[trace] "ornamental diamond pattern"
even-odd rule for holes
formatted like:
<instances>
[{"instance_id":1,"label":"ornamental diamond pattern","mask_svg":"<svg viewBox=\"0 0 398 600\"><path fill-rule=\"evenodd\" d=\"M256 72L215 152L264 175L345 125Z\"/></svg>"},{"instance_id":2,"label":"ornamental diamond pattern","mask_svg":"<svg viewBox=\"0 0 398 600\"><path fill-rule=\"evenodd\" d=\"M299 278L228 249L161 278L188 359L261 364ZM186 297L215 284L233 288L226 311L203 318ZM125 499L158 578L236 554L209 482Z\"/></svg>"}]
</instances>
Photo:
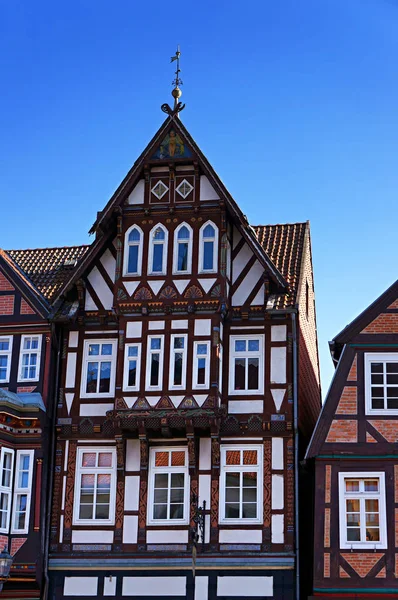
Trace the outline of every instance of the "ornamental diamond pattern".
<instances>
[{"instance_id":1,"label":"ornamental diamond pattern","mask_svg":"<svg viewBox=\"0 0 398 600\"><path fill-rule=\"evenodd\" d=\"M176 192L185 199L191 192L193 189L193 187L185 178L179 185L176 189Z\"/></svg>"},{"instance_id":2,"label":"ornamental diamond pattern","mask_svg":"<svg viewBox=\"0 0 398 600\"><path fill-rule=\"evenodd\" d=\"M158 181L156 185L151 190L154 195L160 200L167 192L169 188L161 181Z\"/></svg>"}]
</instances>

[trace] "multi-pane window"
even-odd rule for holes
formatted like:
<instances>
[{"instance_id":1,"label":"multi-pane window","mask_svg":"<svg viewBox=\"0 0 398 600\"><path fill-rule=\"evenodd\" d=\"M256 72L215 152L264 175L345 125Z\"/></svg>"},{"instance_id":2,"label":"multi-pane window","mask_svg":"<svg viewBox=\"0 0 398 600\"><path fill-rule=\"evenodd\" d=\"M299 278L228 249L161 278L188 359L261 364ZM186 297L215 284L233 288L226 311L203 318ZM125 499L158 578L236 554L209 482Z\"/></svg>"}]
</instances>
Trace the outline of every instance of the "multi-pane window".
<instances>
[{"instance_id":1,"label":"multi-pane window","mask_svg":"<svg viewBox=\"0 0 398 600\"><path fill-rule=\"evenodd\" d=\"M194 342L193 372L193 388L198 389L202 388L207 389L209 386L210 364L210 341L204 342Z\"/></svg>"},{"instance_id":2,"label":"multi-pane window","mask_svg":"<svg viewBox=\"0 0 398 600\"><path fill-rule=\"evenodd\" d=\"M218 230L214 224L210 222L203 225L200 231L199 262L199 272L217 272L218 243Z\"/></svg>"},{"instance_id":3,"label":"multi-pane window","mask_svg":"<svg viewBox=\"0 0 398 600\"><path fill-rule=\"evenodd\" d=\"M398 353L387 354L371 353L365 353L366 400L366 408L368 414L379 414L385 412L387 413L398 414Z\"/></svg>"},{"instance_id":4,"label":"multi-pane window","mask_svg":"<svg viewBox=\"0 0 398 600\"><path fill-rule=\"evenodd\" d=\"M264 356L263 345L264 336L242 336L231 336L230 341L230 375L229 382L230 394L251 394L262 393L263 389Z\"/></svg>"},{"instance_id":5,"label":"multi-pane window","mask_svg":"<svg viewBox=\"0 0 398 600\"><path fill-rule=\"evenodd\" d=\"M15 478L13 500L12 533L27 533L29 526L29 518L32 488L33 459L34 455L34 450L18 450L16 455Z\"/></svg>"},{"instance_id":6,"label":"multi-pane window","mask_svg":"<svg viewBox=\"0 0 398 600\"><path fill-rule=\"evenodd\" d=\"M78 448L75 486L74 519L75 524L84 523L111 524L114 522L116 475L116 454L114 449L106 448Z\"/></svg>"},{"instance_id":7,"label":"multi-pane window","mask_svg":"<svg viewBox=\"0 0 398 600\"><path fill-rule=\"evenodd\" d=\"M123 389L127 391L136 391L139 389L140 381L141 343L125 344L125 357L124 368Z\"/></svg>"},{"instance_id":8,"label":"multi-pane window","mask_svg":"<svg viewBox=\"0 0 398 600\"><path fill-rule=\"evenodd\" d=\"M187 353L187 335L171 335L170 362L170 370L169 375L170 379L169 384L170 389L177 389L175 388L183 389L186 385L186 375Z\"/></svg>"},{"instance_id":9,"label":"multi-pane window","mask_svg":"<svg viewBox=\"0 0 398 600\"><path fill-rule=\"evenodd\" d=\"M0 336L0 383L7 383L9 382L11 362L12 342L12 336Z\"/></svg>"},{"instance_id":10,"label":"multi-pane window","mask_svg":"<svg viewBox=\"0 0 398 600\"><path fill-rule=\"evenodd\" d=\"M174 273L186 274L191 272L192 254L192 230L187 224L182 224L175 230L174 251L174 262L173 269Z\"/></svg>"},{"instance_id":11,"label":"multi-pane window","mask_svg":"<svg viewBox=\"0 0 398 600\"><path fill-rule=\"evenodd\" d=\"M12 494L13 467L14 457L14 450L2 447L0 461L0 531L3 533L8 533L9 529Z\"/></svg>"},{"instance_id":12,"label":"multi-pane window","mask_svg":"<svg viewBox=\"0 0 398 600\"><path fill-rule=\"evenodd\" d=\"M164 343L164 335L160 336L148 336L147 343L146 379L146 390L154 389L159 390L162 386L163 373Z\"/></svg>"},{"instance_id":13,"label":"multi-pane window","mask_svg":"<svg viewBox=\"0 0 398 600\"><path fill-rule=\"evenodd\" d=\"M151 448L150 454L149 491L148 508L148 522L151 524L164 523L171 524L186 523L188 519L189 483L187 455L187 448Z\"/></svg>"},{"instance_id":14,"label":"multi-pane window","mask_svg":"<svg viewBox=\"0 0 398 600\"><path fill-rule=\"evenodd\" d=\"M114 390L116 359L116 340L85 340L84 345L84 349L81 392L82 397L112 397Z\"/></svg>"},{"instance_id":15,"label":"multi-pane window","mask_svg":"<svg viewBox=\"0 0 398 600\"><path fill-rule=\"evenodd\" d=\"M358 547L385 547L386 539L385 498L385 480L384 473L339 473L340 532L340 544L341 548Z\"/></svg>"},{"instance_id":16,"label":"multi-pane window","mask_svg":"<svg viewBox=\"0 0 398 600\"><path fill-rule=\"evenodd\" d=\"M39 377L42 335L33 336L27 335L23 335L21 338L20 357L19 364L19 374L18 381L38 381Z\"/></svg>"},{"instance_id":17,"label":"multi-pane window","mask_svg":"<svg viewBox=\"0 0 398 600\"><path fill-rule=\"evenodd\" d=\"M142 247L143 235L142 230L137 226L135 225L126 232L125 241L124 270L124 275L141 275L142 253Z\"/></svg>"},{"instance_id":18,"label":"multi-pane window","mask_svg":"<svg viewBox=\"0 0 398 600\"><path fill-rule=\"evenodd\" d=\"M167 231L163 226L159 225L150 231L149 256L148 274L166 274L167 252L167 240L168 236Z\"/></svg>"},{"instance_id":19,"label":"multi-pane window","mask_svg":"<svg viewBox=\"0 0 398 600\"><path fill-rule=\"evenodd\" d=\"M239 522L254 523L261 522L262 518L262 457L261 446L231 446L221 446L220 496L220 522Z\"/></svg>"}]
</instances>

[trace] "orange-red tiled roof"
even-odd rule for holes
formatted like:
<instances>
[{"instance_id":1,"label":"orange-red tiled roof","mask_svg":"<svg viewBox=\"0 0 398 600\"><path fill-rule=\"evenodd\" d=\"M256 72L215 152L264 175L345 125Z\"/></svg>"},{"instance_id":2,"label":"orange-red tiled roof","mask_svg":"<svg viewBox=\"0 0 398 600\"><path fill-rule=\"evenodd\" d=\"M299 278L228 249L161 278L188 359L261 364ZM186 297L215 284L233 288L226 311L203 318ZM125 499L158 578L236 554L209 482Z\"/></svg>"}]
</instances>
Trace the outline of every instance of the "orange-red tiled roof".
<instances>
[{"instance_id":1,"label":"orange-red tiled roof","mask_svg":"<svg viewBox=\"0 0 398 600\"><path fill-rule=\"evenodd\" d=\"M75 267L79 261L86 253L90 246L88 245L77 246L18 250L10 250L6 252L20 269L21 269L41 294L50 302L53 300L57 292L70 277Z\"/></svg>"}]
</instances>

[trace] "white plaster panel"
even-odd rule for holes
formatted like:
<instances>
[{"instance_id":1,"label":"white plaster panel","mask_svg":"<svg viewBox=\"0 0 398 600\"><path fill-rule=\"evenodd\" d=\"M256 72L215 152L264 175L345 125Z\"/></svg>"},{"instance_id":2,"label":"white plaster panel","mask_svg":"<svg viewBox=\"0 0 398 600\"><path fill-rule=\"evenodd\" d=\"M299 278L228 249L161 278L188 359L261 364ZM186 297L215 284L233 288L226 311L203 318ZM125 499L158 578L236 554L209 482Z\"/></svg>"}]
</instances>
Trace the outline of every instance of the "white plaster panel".
<instances>
[{"instance_id":1,"label":"white plaster panel","mask_svg":"<svg viewBox=\"0 0 398 600\"><path fill-rule=\"evenodd\" d=\"M165 321L161 320L163 321L149 321L148 325L148 329L151 330L161 330L165 328Z\"/></svg>"},{"instance_id":2,"label":"white plaster panel","mask_svg":"<svg viewBox=\"0 0 398 600\"><path fill-rule=\"evenodd\" d=\"M186 319L182 319L178 320L172 320L172 330L188 329L188 320Z\"/></svg>"},{"instance_id":3,"label":"white plaster panel","mask_svg":"<svg viewBox=\"0 0 398 600\"><path fill-rule=\"evenodd\" d=\"M209 543L210 541L210 530L211 526L210 515L205 515L205 543Z\"/></svg>"},{"instance_id":4,"label":"white plaster panel","mask_svg":"<svg viewBox=\"0 0 398 600\"><path fill-rule=\"evenodd\" d=\"M199 475L199 505L201 506L203 503L203 501L206 501L206 506L210 509L211 484L211 475Z\"/></svg>"},{"instance_id":5,"label":"white plaster panel","mask_svg":"<svg viewBox=\"0 0 398 600\"><path fill-rule=\"evenodd\" d=\"M124 508L126 511L131 510L138 510L139 506L139 488L140 476L125 476L125 489Z\"/></svg>"},{"instance_id":6,"label":"white plaster panel","mask_svg":"<svg viewBox=\"0 0 398 600\"><path fill-rule=\"evenodd\" d=\"M183 400L185 396L186 395L178 395L176 396L169 396L170 399L174 406L177 408L179 405Z\"/></svg>"},{"instance_id":7,"label":"white plaster panel","mask_svg":"<svg viewBox=\"0 0 398 600\"><path fill-rule=\"evenodd\" d=\"M64 524L64 515L61 515L60 518L60 522L59 539L59 543L62 544L63 542Z\"/></svg>"},{"instance_id":8,"label":"white plaster panel","mask_svg":"<svg viewBox=\"0 0 398 600\"><path fill-rule=\"evenodd\" d=\"M265 298L264 293L264 286L262 286L251 303L251 306L262 306L264 303Z\"/></svg>"},{"instance_id":9,"label":"white plaster panel","mask_svg":"<svg viewBox=\"0 0 398 600\"><path fill-rule=\"evenodd\" d=\"M92 286L96 293L104 308L104 309L109 310L113 307L113 294L99 271L97 267L94 267L88 276L88 280Z\"/></svg>"},{"instance_id":10,"label":"white plaster panel","mask_svg":"<svg viewBox=\"0 0 398 600\"><path fill-rule=\"evenodd\" d=\"M271 327L271 341L274 342L286 341L287 333L287 326L285 325L275 325Z\"/></svg>"},{"instance_id":11,"label":"white plaster panel","mask_svg":"<svg viewBox=\"0 0 398 600\"><path fill-rule=\"evenodd\" d=\"M233 249L236 247L242 237L241 233L238 230L234 225L233 230Z\"/></svg>"},{"instance_id":12,"label":"white plaster panel","mask_svg":"<svg viewBox=\"0 0 398 600\"><path fill-rule=\"evenodd\" d=\"M205 292L206 294L214 284L216 282L216 278L212 278L208 279L202 278L203 279L198 279L198 281L201 286Z\"/></svg>"},{"instance_id":13,"label":"white plaster panel","mask_svg":"<svg viewBox=\"0 0 398 600\"><path fill-rule=\"evenodd\" d=\"M261 598L268 597L273 597L273 576L261 576L257 577L253 576L217 576L217 596L240 596L245 598L252 597L257 597Z\"/></svg>"},{"instance_id":14,"label":"white plaster panel","mask_svg":"<svg viewBox=\"0 0 398 600\"><path fill-rule=\"evenodd\" d=\"M172 577L153 577L149 576L147 577L124 577L122 587L122 596L152 596L156 597L167 596L186 596L186 577Z\"/></svg>"},{"instance_id":15,"label":"white plaster panel","mask_svg":"<svg viewBox=\"0 0 398 600\"><path fill-rule=\"evenodd\" d=\"M69 340L68 344L69 348L76 348L78 345L79 332L77 331L70 331L69 334Z\"/></svg>"},{"instance_id":16,"label":"white plaster panel","mask_svg":"<svg viewBox=\"0 0 398 600\"><path fill-rule=\"evenodd\" d=\"M209 319L199 319L199 318L195 320L194 327L194 335L197 336L210 336L211 332L211 320Z\"/></svg>"},{"instance_id":17,"label":"white plaster panel","mask_svg":"<svg viewBox=\"0 0 398 600\"><path fill-rule=\"evenodd\" d=\"M101 530L91 529L89 530L76 530L72 531L72 543L82 543L109 544L113 543L114 537L114 531Z\"/></svg>"},{"instance_id":18,"label":"white plaster panel","mask_svg":"<svg viewBox=\"0 0 398 600\"><path fill-rule=\"evenodd\" d=\"M135 397L129 396L124 396L124 399L128 408L131 408L138 398L136 395Z\"/></svg>"},{"instance_id":19,"label":"white plaster panel","mask_svg":"<svg viewBox=\"0 0 398 600\"><path fill-rule=\"evenodd\" d=\"M85 310L88 311L94 311L98 310L98 308L87 289L86 291L85 300Z\"/></svg>"},{"instance_id":20,"label":"white plaster panel","mask_svg":"<svg viewBox=\"0 0 398 600\"><path fill-rule=\"evenodd\" d=\"M199 455L199 470L211 470L211 438L200 438Z\"/></svg>"},{"instance_id":21,"label":"white plaster panel","mask_svg":"<svg viewBox=\"0 0 398 600\"><path fill-rule=\"evenodd\" d=\"M179 280L175 279L177 280L173 280L173 282L176 288L180 294L182 294L187 286L190 282L190 280L189 279Z\"/></svg>"},{"instance_id":22,"label":"white plaster panel","mask_svg":"<svg viewBox=\"0 0 398 600\"><path fill-rule=\"evenodd\" d=\"M80 410L79 412L80 416L106 416L106 413L114 408L114 403L106 404L96 402L92 404L80 404Z\"/></svg>"},{"instance_id":23,"label":"white plaster panel","mask_svg":"<svg viewBox=\"0 0 398 600\"><path fill-rule=\"evenodd\" d=\"M127 321L126 332L126 338L138 338L142 337L142 322L140 321L135 322L131 321L129 321L128 323Z\"/></svg>"},{"instance_id":24,"label":"white plaster panel","mask_svg":"<svg viewBox=\"0 0 398 600\"><path fill-rule=\"evenodd\" d=\"M65 385L66 388L75 388L76 369L77 353L68 353L67 360L66 378Z\"/></svg>"},{"instance_id":25,"label":"white plaster panel","mask_svg":"<svg viewBox=\"0 0 398 600\"><path fill-rule=\"evenodd\" d=\"M195 396L194 397L198 405L198 406L202 406L206 399L207 399L208 395L206 394L195 394Z\"/></svg>"},{"instance_id":26,"label":"white plaster panel","mask_svg":"<svg viewBox=\"0 0 398 600\"><path fill-rule=\"evenodd\" d=\"M229 400L228 403L228 413L233 414L242 414L263 413L263 409L264 403L260 400L241 400L243 401L235 400Z\"/></svg>"},{"instance_id":27,"label":"white plaster panel","mask_svg":"<svg viewBox=\"0 0 398 600\"><path fill-rule=\"evenodd\" d=\"M196 576L195 579L195 593L194 600L208 600L208 576Z\"/></svg>"},{"instance_id":28,"label":"white plaster panel","mask_svg":"<svg viewBox=\"0 0 398 600\"><path fill-rule=\"evenodd\" d=\"M98 586L98 577L65 577L64 582L64 596L97 596Z\"/></svg>"},{"instance_id":29,"label":"white plaster panel","mask_svg":"<svg viewBox=\"0 0 398 600\"><path fill-rule=\"evenodd\" d=\"M104 581L104 596L114 596L116 595L116 591L117 577L113 576L105 576Z\"/></svg>"},{"instance_id":30,"label":"white plaster panel","mask_svg":"<svg viewBox=\"0 0 398 600\"><path fill-rule=\"evenodd\" d=\"M154 280L152 281L148 281L148 284L152 290L155 295L157 295L159 292L165 281L166 280Z\"/></svg>"},{"instance_id":31,"label":"white plaster panel","mask_svg":"<svg viewBox=\"0 0 398 600\"><path fill-rule=\"evenodd\" d=\"M168 530L147 530L147 544L170 543L188 543L188 530Z\"/></svg>"},{"instance_id":32,"label":"white plaster panel","mask_svg":"<svg viewBox=\"0 0 398 600\"><path fill-rule=\"evenodd\" d=\"M200 201L213 200L218 200L219 196L215 190L206 176L202 175L200 178Z\"/></svg>"},{"instance_id":33,"label":"white plaster panel","mask_svg":"<svg viewBox=\"0 0 398 600\"><path fill-rule=\"evenodd\" d=\"M145 181L146 180L142 179L138 181L136 185L133 189L128 198L128 204L132 205L143 204L144 202Z\"/></svg>"},{"instance_id":34,"label":"white plaster panel","mask_svg":"<svg viewBox=\"0 0 398 600\"><path fill-rule=\"evenodd\" d=\"M242 247L233 261L232 266L232 283L234 283L250 259L254 254L246 242Z\"/></svg>"},{"instance_id":35,"label":"white plaster panel","mask_svg":"<svg viewBox=\"0 0 398 600\"><path fill-rule=\"evenodd\" d=\"M123 284L129 296L132 296L138 286L139 282L140 281L124 281Z\"/></svg>"},{"instance_id":36,"label":"white plaster panel","mask_svg":"<svg viewBox=\"0 0 398 600\"><path fill-rule=\"evenodd\" d=\"M74 393L65 393L65 398L67 409L68 414L70 414L70 412L74 397Z\"/></svg>"},{"instance_id":37,"label":"white plaster panel","mask_svg":"<svg viewBox=\"0 0 398 600\"><path fill-rule=\"evenodd\" d=\"M275 510L284 509L284 475L274 474L272 476L272 509Z\"/></svg>"},{"instance_id":38,"label":"white plaster panel","mask_svg":"<svg viewBox=\"0 0 398 600\"><path fill-rule=\"evenodd\" d=\"M128 543L132 544L137 543L138 529L138 516L124 515L123 530L123 543Z\"/></svg>"},{"instance_id":39,"label":"white plaster panel","mask_svg":"<svg viewBox=\"0 0 398 600\"><path fill-rule=\"evenodd\" d=\"M264 271L264 267L257 260L251 268L248 273L239 286L233 295L232 300L232 305L236 306L240 306L244 304L254 287L263 275Z\"/></svg>"},{"instance_id":40,"label":"white plaster panel","mask_svg":"<svg viewBox=\"0 0 398 600\"><path fill-rule=\"evenodd\" d=\"M126 442L126 471L140 471L140 441L137 439L127 439Z\"/></svg>"},{"instance_id":41,"label":"white plaster panel","mask_svg":"<svg viewBox=\"0 0 398 600\"><path fill-rule=\"evenodd\" d=\"M285 389L271 389L271 393L274 401L277 412L279 412L280 409L283 402L286 391Z\"/></svg>"},{"instance_id":42,"label":"white plaster panel","mask_svg":"<svg viewBox=\"0 0 398 600\"><path fill-rule=\"evenodd\" d=\"M270 378L272 383L277 383L282 384L286 383L286 347L271 347L271 374Z\"/></svg>"},{"instance_id":43,"label":"white plaster panel","mask_svg":"<svg viewBox=\"0 0 398 600\"><path fill-rule=\"evenodd\" d=\"M284 445L283 447L284 442L283 438L272 438L272 470L283 470L284 466Z\"/></svg>"},{"instance_id":44,"label":"white plaster panel","mask_svg":"<svg viewBox=\"0 0 398 600\"><path fill-rule=\"evenodd\" d=\"M248 530L250 529L242 530L237 529L235 530L222 530L222 528L219 532L219 543L238 543L243 544L262 543L262 530Z\"/></svg>"},{"instance_id":45,"label":"white plaster panel","mask_svg":"<svg viewBox=\"0 0 398 600\"><path fill-rule=\"evenodd\" d=\"M110 278L113 282L115 281L116 261L116 260L108 248L103 254L100 259L100 261L105 269Z\"/></svg>"},{"instance_id":46,"label":"white plaster panel","mask_svg":"<svg viewBox=\"0 0 398 600\"><path fill-rule=\"evenodd\" d=\"M272 515L271 522L271 539L272 543L278 543L276 544L284 543L284 515Z\"/></svg>"}]
</instances>

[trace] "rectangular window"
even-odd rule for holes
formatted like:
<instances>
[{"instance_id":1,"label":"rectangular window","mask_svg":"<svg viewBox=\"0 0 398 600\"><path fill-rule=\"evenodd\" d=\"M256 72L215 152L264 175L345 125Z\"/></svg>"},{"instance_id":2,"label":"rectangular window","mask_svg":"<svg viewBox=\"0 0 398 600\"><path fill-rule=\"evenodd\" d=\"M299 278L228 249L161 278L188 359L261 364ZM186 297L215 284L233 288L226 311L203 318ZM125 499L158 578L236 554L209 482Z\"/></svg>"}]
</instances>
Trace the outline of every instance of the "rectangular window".
<instances>
[{"instance_id":1,"label":"rectangular window","mask_svg":"<svg viewBox=\"0 0 398 600\"><path fill-rule=\"evenodd\" d=\"M9 382L11 363L12 341L13 340L12 336L0 336L0 383L7 383Z\"/></svg>"},{"instance_id":2,"label":"rectangular window","mask_svg":"<svg viewBox=\"0 0 398 600\"><path fill-rule=\"evenodd\" d=\"M84 349L82 370L81 393L81 397L112 397L114 394L117 344L117 340L84 340Z\"/></svg>"},{"instance_id":3,"label":"rectangular window","mask_svg":"<svg viewBox=\"0 0 398 600\"><path fill-rule=\"evenodd\" d=\"M1 448L0 465L0 532L8 534L9 530L11 508L12 490L13 472L14 454L14 450L3 447Z\"/></svg>"},{"instance_id":4,"label":"rectangular window","mask_svg":"<svg viewBox=\"0 0 398 600\"><path fill-rule=\"evenodd\" d=\"M34 450L18 450L16 456L15 477L13 499L12 526L11 533L28 533L29 527L29 521L32 487L33 464L34 458Z\"/></svg>"},{"instance_id":5,"label":"rectangular window","mask_svg":"<svg viewBox=\"0 0 398 600\"><path fill-rule=\"evenodd\" d=\"M116 484L116 450L111 448L85 448L78 448L76 463L75 495L74 504L74 524L114 524Z\"/></svg>"},{"instance_id":6,"label":"rectangular window","mask_svg":"<svg viewBox=\"0 0 398 600\"><path fill-rule=\"evenodd\" d=\"M339 473L339 501L340 523L340 548L365 548L374 549L387 547L385 492L385 476L384 472L352 473Z\"/></svg>"},{"instance_id":7,"label":"rectangular window","mask_svg":"<svg viewBox=\"0 0 398 600\"><path fill-rule=\"evenodd\" d=\"M391 414L398 415L398 353L365 353L365 379L366 383L365 387L366 409L366 414Z\"/></svg>"},{"instance_id":8,"label":"rectangular window","mask_svg":"<svg viewBox=\"0 0 398 600\"><path fill-rule=\"evenodd\" d=\"M123 389L126 391L135 391L139 390L140 382L141 347L141 343L134 343L130 344L126 344L125 347L124 373L123 382Z\"/></svg>"},{"instance_id":9,"label":"rectangular window","mask_svg":"<svg viewBox=\"0 0 398 600\"><path fill-rule=\"evenodd\" d=\"M40 368L41 346L42 336L40 335L36 336L22 335L21 338L18 381L38 381Z\"/></svg>"},{"instance_id":10,"label":"rectangular window","mask_svg":"<svg viewBox=\"0 0 398 600\"><path fill-rule=\"evenodd\" d=\"M205 389L209 388L210 366L210 341L204 342L194 342L193 384L193 389Z\"/></svg>"},{"instance_id":11,"label":"rectangular window","mask_svg":"<svg viewBox=\"0 0 398 600\"><path fill-rule=\"evenodd\" d=\"M150 453L149 487L148 508L148 524L188 524L189 502L189 482L187 449L183 447L174 448L151 448Z\"/></svg>"},{"instance_id":12,"label":"rectangular window","mask_svg":"<svg viewBox=\"0 0 398 600\"><path fill-rule=\"evenodd\" d=\"M187 334L181 335L171 335L170 361L169 384L169 389L184 389L186 386L186 375L187 353Z\"/></svg>"},{"instance_id":13,"label":"rectangular window","mask_svg":"<svg viewBox=\"0 0 398 600\"><path fill-rule=\"evenodd\" d=\"M264 340L264 335L254 336L239 336L230 336L230 358L229 381L229 392L234 395L245 394L256 394L263 393L264 385L263 379L264 367L264 350L263 346Z\"/></svg>"},{"instance_id":14,"label":"rectangular window","mask_svg":"<svg viewBox=\"0 0 398 600\"><path fill-rule=\"evenodd\" d=\"M221 447L220 495L220 523L262 523L262 446L239 446L227 445Z\"/></svg>"},{"instance_id":15,"label":"rectangular window","mask_svg":"<svg viewBox=\"0 0 398 600\"><path fill-rule=\"evenodd\" d=\"M146 376L146 389L149 390L153 389L159 391L162 387L163 375L164 339L164 335L159 336L148 336L147 343L147 353Z\"/></svg>"}]
</instances>

